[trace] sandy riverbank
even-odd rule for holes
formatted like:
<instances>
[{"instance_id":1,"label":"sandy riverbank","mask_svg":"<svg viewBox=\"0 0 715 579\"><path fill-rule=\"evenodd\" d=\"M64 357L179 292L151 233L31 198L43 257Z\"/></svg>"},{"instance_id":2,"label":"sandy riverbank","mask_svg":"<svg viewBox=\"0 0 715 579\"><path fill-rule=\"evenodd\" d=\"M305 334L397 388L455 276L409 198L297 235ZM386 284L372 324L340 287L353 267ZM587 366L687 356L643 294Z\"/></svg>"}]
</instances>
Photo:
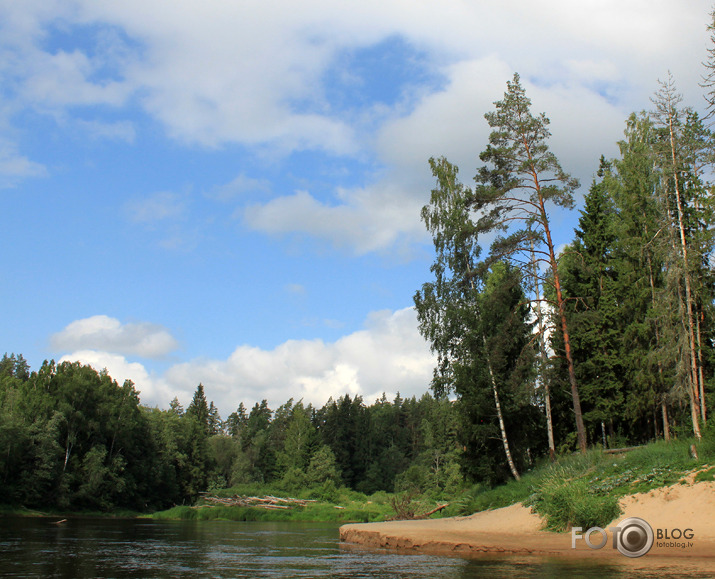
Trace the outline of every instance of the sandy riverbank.
<instances>
[{"instance_id":1,"label":"sandy riverbank","mask_svg":"<svg viewBox=\"0 0 715 579\"><path fill-rule=\"evenodd\" d=\"M572 549L570 532L554 533L541 530L543 526L542 519L520 504L463 517L426 520L343 525L340 530L341 542L370 548L389 549L445 555L471 556L494 555L557 557L610 558L620 562L644 565L662 558L687 557L715 567L715 482L680 484L626 497L620 502L624 513L608 526L614 526L626 517L639 517L647 521L656 533L658 529L692 529L693 537L685 546L673 546L672 542L657 541L646 556L636 559L627 558L611 547L611 536L605 548L597 550L590 549L583 540L577 541L577 549Z\"/></svg>"}]
</instances>

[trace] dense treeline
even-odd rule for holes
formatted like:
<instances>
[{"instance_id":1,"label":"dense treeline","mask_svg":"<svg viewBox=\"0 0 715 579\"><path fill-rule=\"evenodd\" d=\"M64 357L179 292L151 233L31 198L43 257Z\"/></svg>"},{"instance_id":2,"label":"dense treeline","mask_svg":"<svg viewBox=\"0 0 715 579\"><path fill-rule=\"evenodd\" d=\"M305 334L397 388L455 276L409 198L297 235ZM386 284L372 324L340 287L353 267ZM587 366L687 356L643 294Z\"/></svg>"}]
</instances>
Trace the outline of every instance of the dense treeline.
<instances>
[{"instance_id":1,"label":"dense treeline","mask_svg":"<svg viewBox=\"0 0 715 579\"><path fill-rule=\"evenodd\" d=\"M627 120L617 159L601 159L571 243L557 252L549 212L555 207L573 209L578 182L567 174L549 148L549 118L531 113L531 103L516 73L495 110L484 115L492 131L471 188L458 181L458 168L444 158L429 160L437 184L421 216L435 243L434 278L414 295L421 331L439 357L431 388L438 394L455 393L466 446L461 466L476 479L503 479L507 468L515 478L535 453L579 450L584 453L588 445L621 446L691 434L699 439L714 401L715 275L712 264L715 220L712 177L715 164L715 135L694 109L683 105L670 73L652 99L653 110L632 114ZM715 115L715 48L709 51L706 82L709 116ZM715 15L711 29L715 47Z\"/></svg>"},{"instance_id":2,"label":"dense treeline","mask_svg":"<svg viewBox=\"0 0 715 579\"><path fill-rule=\"evenodd\" d=\"M386 400L385 395L370 406L347 394L318 408L291 400L272 411L264 400L248 410L242 405L224 421L200 384L185 411L176 399L166 411L142 406L133 384L128 380L121 386L108 375L78 363L45 362L38 371L31 371L23 356L5 355L0 363L0 496L5 503L27 507L103 511L120 508L142 511L159 509L191 502L204 490L248 483L268 484L292 492L312 487L317 497L330 500L343 485L367 493L415 488L435 494L455 492L463 483L459 467L456 417L450 401L427 394L420 398Z\"/></svg>"}]
</instances>

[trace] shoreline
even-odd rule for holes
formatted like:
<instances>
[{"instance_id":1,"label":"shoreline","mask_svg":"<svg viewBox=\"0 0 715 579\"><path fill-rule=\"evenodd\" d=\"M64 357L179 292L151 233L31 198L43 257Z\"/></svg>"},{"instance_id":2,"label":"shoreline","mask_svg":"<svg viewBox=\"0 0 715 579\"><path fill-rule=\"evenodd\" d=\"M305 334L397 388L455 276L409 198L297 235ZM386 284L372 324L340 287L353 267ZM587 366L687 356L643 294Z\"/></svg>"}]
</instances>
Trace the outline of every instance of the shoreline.
<instances>
[{"instance_id":1,"label":"shoreline","mask_svg":"<svg viewBox=\"0 0 715 579\"><path fill-rule=\"evenodd\" d=\"M655 534L668 532L668 538L654 538L653 546L645 556L634 558L625 556L612 546L612 535L608 532L608 540L602 549L593 549L587 546L584 540L576 540L576 549L572 548L572 532L544 532L542 519L520 503L499 509L479 512L471 516L394 522L347 524L340 527L340 539L343 546L349 548L385 549L403 552L466 557L494 556L584 559L632 566L645 567L661 564L682 564L685 559L702 569L715 570L715 482L701 482L693 484L678 484L622 498L620 502L623 513L605 528L612 527L627 517L640 517L650 524ZM687 528L692 529L692 539L672 538L675 528L682 532ZM594 534L594 543L599 541L599 534Z\"/></svg>"}]
</instances>

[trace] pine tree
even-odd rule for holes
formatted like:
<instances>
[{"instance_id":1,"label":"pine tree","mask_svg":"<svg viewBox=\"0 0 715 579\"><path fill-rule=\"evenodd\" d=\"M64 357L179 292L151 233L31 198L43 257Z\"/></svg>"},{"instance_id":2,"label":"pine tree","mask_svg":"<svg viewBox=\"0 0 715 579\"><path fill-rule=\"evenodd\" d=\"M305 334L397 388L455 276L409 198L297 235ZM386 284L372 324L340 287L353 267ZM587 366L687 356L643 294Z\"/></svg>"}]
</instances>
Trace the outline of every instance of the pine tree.
<instances>
[{"instance_id":1,"label":"pine tree","mask_svg":"<svg viewBox=\"0 0 715 579\"><path fill-rule=\"evenodd\" d=\"M702 360L702 344L696 318L702 285L697 282L696 271L704 256L698 255L698 251L710 251L699 242L703 239L696 224L708 197L701 181L702 169L711 159L711 136L691 109L679 107L682 97L677 91L670 73L668 79L660 84L660 89L652 100L656 108L651 114L659 138L655 144L654 155L661 172L660 193L668 216L667 225L672 247L668 271L672 278L672 286L679 296L682 325L685 329L687 346L683 354L683 361L687 369L687 389L691 402L691 411L694 434L700 439L700 420L706 421L706 409ZM709 224L704 223L706 232Z\"/></svg>"},{"instance_id":2,"label":"pine tree","mask_svg":"<svg viewBox=\"0 0 715 579\"><path fill-rule=\"evenodd\" d=\"M707 50L707 59L703 64L706 70L703 80L700 86L708 91L704 96L707 104L707 119L712 118L715 113L715 8L710 14L711 19L707 29L710 33L710 46Z\"/></svg>"},{"instance_id":3,"label":"pine tree","mask_svg":"<svg viewBox=\"0 0 715 579\"><path fill-rule=\"evenodd\" d=\"M508 232L508 236L497 238L492 246L491 256L493 260L508 259L528 271L531 267L531 252L547 265L554 286L558 319L563 341L575 418L578 444L580 451L586 453L586 439L578 387L571 348L571 341L566 314L566 305L562 291L555 245L552 236L547 203L570 209L574 204L573 194L579 182L564 172L556 157L548 148L549 120L543 113L536 117L530 113L531 102L520 83L519 75L515 74L512 81L507 83L507 90L502 101L495 102L496 111L484 114L492 130L487 148L480 155L480 159L489 164L480 169L475 179L477 183L471 208L480 216L475 227L479 234L500 231Z\"/></svg>"}]
</instances>

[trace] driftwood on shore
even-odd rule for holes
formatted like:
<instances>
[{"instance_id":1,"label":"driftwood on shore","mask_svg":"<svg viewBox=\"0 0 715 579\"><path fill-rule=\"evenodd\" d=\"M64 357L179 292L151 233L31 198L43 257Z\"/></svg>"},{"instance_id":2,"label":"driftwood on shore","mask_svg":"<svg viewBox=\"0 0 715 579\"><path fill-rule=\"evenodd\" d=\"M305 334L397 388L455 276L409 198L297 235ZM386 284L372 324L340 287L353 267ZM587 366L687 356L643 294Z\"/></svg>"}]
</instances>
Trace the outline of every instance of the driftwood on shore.
<instances>
[{"instance_id":1,"label":"driftwood on shore","mask_svg":"<svg viewBox=\"0 0 715 579\"><path fill-rule=\"evenodd\" d=\"M411 511L406 511L402 510L393 517L386 519L387 521L414 520L427 519L433 514L440 511L450 505L449 503L445 503L429 511L422 514L415 514Z\"/></svg>"},{"instance_id":2,"label":"driftwood on shore","mask_svg":"<svg viewBox=\"0 0 715 579\"><path fill-rule=\"evenodd\" d=\"M203 500L208 504L199 505L193 508L208 508L220 506L252 507L277 510L284 509L290 509L295 506L305 507L310 503L318 502L313 500L267 496L260 497L235 495L230 497L220 497L203 493Z\"/></svg>"}]
</instances>

